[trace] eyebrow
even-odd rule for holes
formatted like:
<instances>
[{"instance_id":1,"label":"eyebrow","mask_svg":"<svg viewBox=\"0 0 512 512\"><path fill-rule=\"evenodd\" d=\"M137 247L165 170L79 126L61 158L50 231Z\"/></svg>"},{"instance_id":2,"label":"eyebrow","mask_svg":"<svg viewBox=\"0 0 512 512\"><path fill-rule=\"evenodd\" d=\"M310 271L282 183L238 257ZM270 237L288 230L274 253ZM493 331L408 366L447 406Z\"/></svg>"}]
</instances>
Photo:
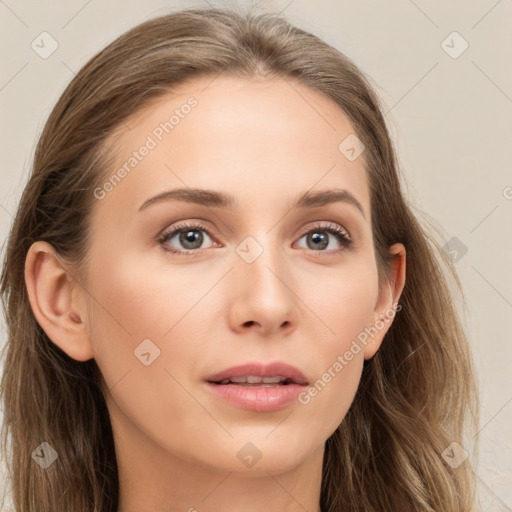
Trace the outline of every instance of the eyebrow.
<instances>
[{"instance_id":1,"label":"eyebrow","mask_svg":"<svg viewBox=\"0 0 512 512\"><path fill-rule=\"evenodd\" d=\"M152 205L166 201L178 200L191 203L195 203L199 205L222 208L235 208L241 206L234 196L223 192L204 189L192 188L180 188L163 192L155 196L148 199L140 206L139 211L143 210ZM366 215L363 207L353 194L345 189L331 189L327 190L312 192L308 191L300 195L291 206L291 209L302 208L313 208L322 206L336 202L343 202L351 205L357 208L366 220Z\"/></svg>"}]
</instances>

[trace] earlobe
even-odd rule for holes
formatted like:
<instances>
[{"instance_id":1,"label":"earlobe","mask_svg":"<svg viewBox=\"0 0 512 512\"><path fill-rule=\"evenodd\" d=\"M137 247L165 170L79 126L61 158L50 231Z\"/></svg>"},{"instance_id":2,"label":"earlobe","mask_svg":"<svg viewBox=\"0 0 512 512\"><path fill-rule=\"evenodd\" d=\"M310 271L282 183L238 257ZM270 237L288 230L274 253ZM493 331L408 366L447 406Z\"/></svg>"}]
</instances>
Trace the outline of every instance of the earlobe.
<instances>
[{"instance_id":1,"label":"earlobe","mask_svg":"<svg viewBox=\"0 0 512 512\"><path fill-rule=\"evenodd\" d=\"M405 285L405 274L406 254L405 247L400 243L396 243L388 250L394 255L394 259L390 265L387 283L383 286L378 298L373 317L373 325L368 328L370 335L364 351L364 358L369 359L373 357L379 348L397 313L398 302Z\"/></svg>"},{"instance_id":2,"label":"earlobe","mask_svg":"<svg viewBox=\"0 0 512 512\"><path fill-rule=\"evenodd\" d=\"M52 342L72 358L79 361L85 361L91 359L94 355L85 322L85 311L78 301L75 293L79 285L69 274L57 252L48 242L38 241L33 243L27 254L25 264L25 281L31 308L36 320Z\"/></svg>"}]
</instances>

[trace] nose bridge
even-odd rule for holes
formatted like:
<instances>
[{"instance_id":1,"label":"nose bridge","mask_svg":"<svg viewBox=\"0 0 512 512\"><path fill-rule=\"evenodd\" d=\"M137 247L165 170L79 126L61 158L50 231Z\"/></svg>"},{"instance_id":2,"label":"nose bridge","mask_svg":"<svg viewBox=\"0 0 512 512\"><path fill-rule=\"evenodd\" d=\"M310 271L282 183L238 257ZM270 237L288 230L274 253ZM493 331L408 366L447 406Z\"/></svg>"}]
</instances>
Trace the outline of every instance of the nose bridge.
<instances>
[{"instance_id":1,"label":"nose bridge","mask_svg":"<svg viewBox=\"0 0 512 512\"><path fill-rule=\"evenodd\" d=\"M252 230L250 235L246 236L236 248L237 256L235 261L234 276L236 292L233 297L239 304L233 304L235 310L242 315L237 317L237 323L257 322L266 330L277 327L287 322L294 322L297 306L295 302L296 298L293 292L293 285L290 281L291 273L287 264L283 244L279 239L275 230L262 229L258 231Z\"/></svg>"},{"instance_id":2,"label":"nose bridge","mask_svg":"<svg viewBox=\"0 0 512 512\"><path fill-rule=\"evenodd\" d=\"M246 284L250 286L253 291L263 292L272 290L275 295L281 293L281 288L286 286L283 281L287 282L287 266L285 261L285 257L283 244L276 235L277 231L262 228L257 231L253 230L242 241L237 247L236 251L241 261L237 261L237 266L241 269L241 273Z\"/></svg>"}]
</instances>

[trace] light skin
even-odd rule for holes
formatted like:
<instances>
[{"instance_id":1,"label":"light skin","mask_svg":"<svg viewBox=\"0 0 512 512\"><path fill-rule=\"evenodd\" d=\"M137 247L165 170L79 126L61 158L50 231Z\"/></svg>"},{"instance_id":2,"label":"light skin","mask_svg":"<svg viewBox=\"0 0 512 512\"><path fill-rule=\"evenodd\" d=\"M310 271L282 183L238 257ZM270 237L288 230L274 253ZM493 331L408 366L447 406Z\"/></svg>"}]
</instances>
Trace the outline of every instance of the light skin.
<instances>
[{"instance_id":1,"label":"light skin","mask_svg":"<svg viewBox=\"0 0 512 512\"><path fill-rule=\"evenodd\" d=\"M94 205L86 278L80 284L47 242L33 243L26 260L26 281L34 316L52 341L73 358L82 362L94 357L108 386L107 403L112 420L120 478L120 512L159 512L237 510L248 512L319 511L322 463L325 442L342 421L356 393L365 360L374 356L392 322L386 324L306 406L296 401L279 411L260 413L232 406L208 392L204 380L208 375L242 363L284 361L300 369L311 384L321 378L366 327L371 326L398 301L405 282L405 248L399 243L389 248L395 256L385 285L379 290L371 227L370 200L363 155L351 162L337 148L343 139L355 131L345 114L331 100L299 83L281 80L243 80L222 76L193 79L133 116L118 134L119 166L144 143L155 128L193 95L199 104L116 186ZM148 199L175 188L200 188L232 194L238 203L227 209L166 199L138 210ZM335 189L350 191L365 212L342 200L313 208L290 208L302 193ZM157 236L182 221L202 224L203 244L184 246L177 233L160 243ZM145 338L157 346L161 354L147 367L133 353ZM236 455L249 441L259 449L261 460L247 468ZM250 264L236 250L251 236L263 250ZM349 250L324 225L341 226L355 243ZM309 240L310 230L322 234L328 245ZM166 251L165 247L197 253L191 257ZM117 168L106 171L107 180Z\"/></svg>"}]
</instances>

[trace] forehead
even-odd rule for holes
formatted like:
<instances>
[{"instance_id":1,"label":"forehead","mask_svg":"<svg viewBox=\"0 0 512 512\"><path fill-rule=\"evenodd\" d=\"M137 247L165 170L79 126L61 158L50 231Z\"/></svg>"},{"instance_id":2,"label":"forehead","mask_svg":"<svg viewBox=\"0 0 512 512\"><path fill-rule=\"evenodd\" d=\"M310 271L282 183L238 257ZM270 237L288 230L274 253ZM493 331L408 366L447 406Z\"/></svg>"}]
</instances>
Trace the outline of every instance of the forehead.
<instances>
[{"instance_id":1,"label":"forehead","mask_svg":"<svg viewBox=\"0 0 512 512\"><path fill-rule=\"evenodd\" d=\"M350 161L340 149L340 144L355 133L348 117L336 103L321 93L291 79L242 79L222 75L218 77L200 77L184 82L170 92L151 101L120 125L110 139L115 151L115 164L107 170L104 180L114 182L103 204L119 201L129 202L131 208L138 208L147 195L171 188L187 186L225 191L248 203L260 196L285 198L310 189L335 187L347 189L355 195L369 212L369 205L364 156Z\"/></svg>"}]
</instances>

